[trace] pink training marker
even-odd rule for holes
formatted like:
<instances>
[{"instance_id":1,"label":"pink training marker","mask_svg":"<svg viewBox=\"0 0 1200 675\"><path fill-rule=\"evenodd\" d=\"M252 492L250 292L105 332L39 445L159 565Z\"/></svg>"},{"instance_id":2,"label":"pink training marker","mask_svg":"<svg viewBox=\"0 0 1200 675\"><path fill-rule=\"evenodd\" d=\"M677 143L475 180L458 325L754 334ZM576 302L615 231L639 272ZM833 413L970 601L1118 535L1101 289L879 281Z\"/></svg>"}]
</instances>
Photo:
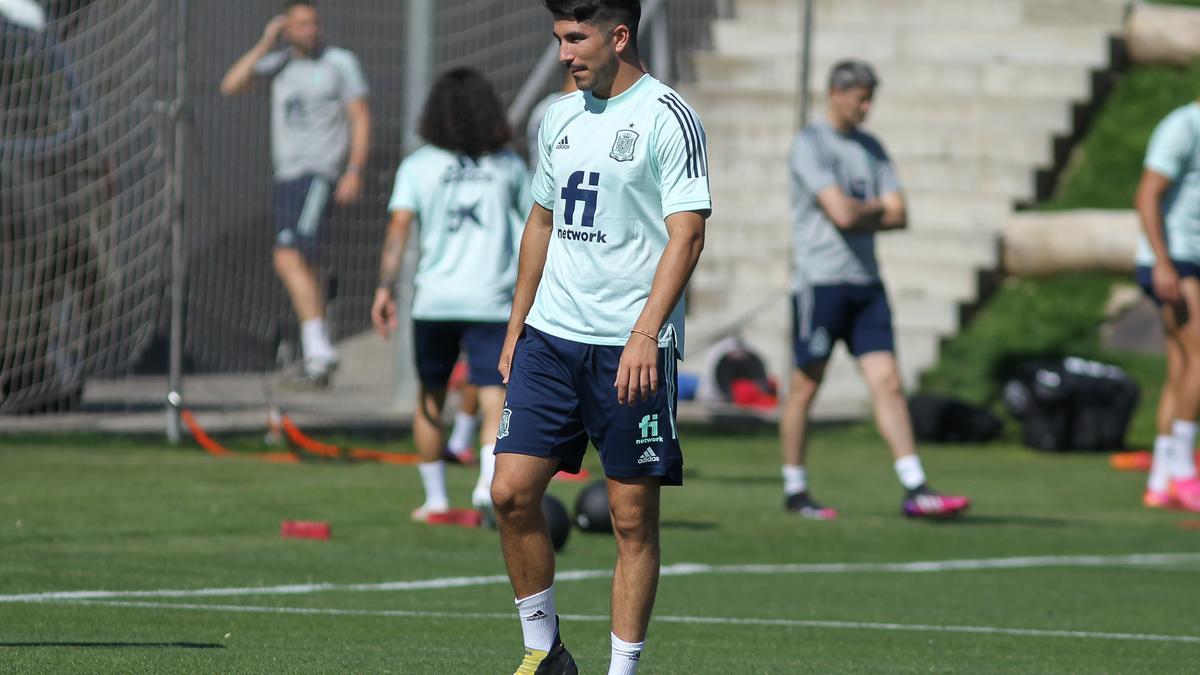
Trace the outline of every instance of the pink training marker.
<instances>
[{"instance_id":1,"label":"pink training marker","mask_svg":"<svg viewBox=\"0 0 1200 675\"><path fill-rule=\"evenodd\" d=\"M556 480L574 482L588 480L591 475L589 471L585 469L581 469L577 474L573 474L562 471L556 473L553 478Z\"/></svg>"},{"instance_id":2,"label":"pink training marker","mask_svg":"<svg viewBox=\"0 0 1200 675\"><path fill-rule=\"evenodd\" d=\"M308 521L294 521L288 520L282 522L281 533L281 538L291 538L312 539L329 540L331 537L331 528L330 524L326 522Z\"/></svg>"}]
</instances>

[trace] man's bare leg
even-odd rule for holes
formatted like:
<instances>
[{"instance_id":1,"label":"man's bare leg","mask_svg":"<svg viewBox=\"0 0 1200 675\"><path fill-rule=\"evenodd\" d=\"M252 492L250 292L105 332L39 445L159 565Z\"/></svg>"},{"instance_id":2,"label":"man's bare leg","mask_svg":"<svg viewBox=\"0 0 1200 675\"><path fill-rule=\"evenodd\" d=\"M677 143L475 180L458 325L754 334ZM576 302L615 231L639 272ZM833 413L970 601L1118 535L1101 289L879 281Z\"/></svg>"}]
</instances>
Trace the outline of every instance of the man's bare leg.
<instances>
[{"instance_id":1,"label":"man's bare leg","mask_svg":"<svg viewBox=\"0 0 1200 675\"><path fill-rule=\"evenodd\" d=\"M782 473L784 482L785 508L805 517L820 520L836 518L836 511L822 506L809 496L806 466L809 414L824 377L827 361L819 361L793 370L787 397L784 403L780 421L780 434L782 454Z\"/></svg>"},{"instance_id":2,"label":"man's bare leg","mask_svg":"<svg viewBox=\"0 0 1200 675\"><path fill-rule=\"evenodd\" d=\"M617 545L617 558L611 593L612 640L613 644L610 672L630 672L636 665L643 647L657 589L661 556L659 532L661 484L658 478L608 479L607 483L613 527Z\"/></svg>"},{"instance_id":3,"label":"man's bare leg","mask_svg":"<svg viewBox=\"0 0 1200 675\"><path fill-rule=\"evenodd\" d=\"M541 502L549 482L558 469L558 460L511 453L497 454L491 497L500 535L501 546L521 621L527 664L540 662L553 647L558 627L553 585L555 566L555 554L541 507Z\"/></svg>"},{"instance_id":4,"label":"man's bare leg","mask_svg":"<svg viewBox=\"0 0 1200 675\"><path fill-rule=\"evenodd\" d=\"M425 493L425 503L412 513L414 520L422 520L430 513L444 512L450 507L445 482L445 463L442 457L443 435L441 419L446 393L445 389L431 390L422 385L419 390L417 407L414 412L413 431L414 442L420 461L418 465Z\"/></svg>"},{"instance_id":5,"label":"man's bare leg","mask_svg":"<svg viewBox=\"0 0 1200 675\"><path fill-rule=\"evenodd\" d=\"M495 464L494 449L507 390L502 386L487 386L477 388L478 407L482 410L483 418L480 430L479 445L480 451L479 456L480 472L478 481L472 495L472 504L477 507L490 507L491 501L490 497L491 485L494 475Z\"/></svg>"}]
</instances>

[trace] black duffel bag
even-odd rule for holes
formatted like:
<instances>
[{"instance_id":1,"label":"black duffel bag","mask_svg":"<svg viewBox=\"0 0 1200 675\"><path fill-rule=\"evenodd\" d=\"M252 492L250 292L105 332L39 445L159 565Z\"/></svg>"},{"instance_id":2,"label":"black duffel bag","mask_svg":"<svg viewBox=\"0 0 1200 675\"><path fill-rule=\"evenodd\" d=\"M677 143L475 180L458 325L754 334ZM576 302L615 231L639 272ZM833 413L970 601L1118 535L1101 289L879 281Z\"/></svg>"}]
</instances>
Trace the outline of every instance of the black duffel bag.
<instances>
[{"instance_id":1,"label":"black duffel bag","mask_svg":"<svg viewBox=\"0 0 1200 675\"><path fill-rule=\"evenodd\" d=\"M1099 451L1124 449L1126 432L1139 398L1139 386L1119 367L1074 357L1053 361L1029 361L1018 366L1016 374L1004 385L1003 398L1009 411L1023 423L1023 441L1028 447L1045 451L1084 450Z\"/></svg>"}]
</instances>

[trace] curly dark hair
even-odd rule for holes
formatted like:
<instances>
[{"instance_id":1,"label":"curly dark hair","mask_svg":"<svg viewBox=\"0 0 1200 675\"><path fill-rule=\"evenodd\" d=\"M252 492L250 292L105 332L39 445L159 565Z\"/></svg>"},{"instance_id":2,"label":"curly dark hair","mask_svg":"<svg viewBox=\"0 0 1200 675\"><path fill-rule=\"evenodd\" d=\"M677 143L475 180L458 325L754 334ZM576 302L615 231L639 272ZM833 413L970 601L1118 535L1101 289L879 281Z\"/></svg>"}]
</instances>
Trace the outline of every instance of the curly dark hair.
<instances>
[{"instance_id":1,"label":"curly dark hair","mask_svg":"<svg viewBox=\"0 0 1200 675\"><path fill-rule=\"evenodd\" d=\"M502 150L513 138L502 104L492 84L476 70L464 67L450 70L436 79L424 106L419 125L419 133L427 142L447 150L464 154L474 158Z\"/></svg>"}]
</instances>

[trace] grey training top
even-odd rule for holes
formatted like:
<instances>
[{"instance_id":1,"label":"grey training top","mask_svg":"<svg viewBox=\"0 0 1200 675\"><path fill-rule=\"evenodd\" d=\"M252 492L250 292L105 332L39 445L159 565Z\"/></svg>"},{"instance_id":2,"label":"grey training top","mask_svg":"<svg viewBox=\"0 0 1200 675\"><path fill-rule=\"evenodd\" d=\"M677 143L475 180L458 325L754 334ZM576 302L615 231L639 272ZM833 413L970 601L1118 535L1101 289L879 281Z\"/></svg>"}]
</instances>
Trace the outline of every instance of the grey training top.
<instances>
[{"instance_id":1,"label":"grey training top","mask_svg":"<svg viewBox=\"0 0 1200 675\"><path fill-rule=\"evenodd\" d=\"M299 56L289 49L270 53L254 65L254 74L271 79L271 141L276 180L291 180L307 174L317 174L335 181L341 173L350 147L350 133L346 107L349 102L367 95L368 87L356 57L349 51L335 47L323 47L315 59Z\"/></svg>"},{"instance_id":2,"label":"grey training top","mask_svg":"<svg viewBox=\"0 0 1200 675\"><path fill-rule=\"evenodd\" d=\"M900 185L890 160L881 143L872 136L860 130L842 133L824 120L808 126L796 136L789 158L789 168L793 223L793 287L798 290L813 285L848 284L866 285L880 280L875 253L874 232L841 231L829 218L817 201L817 194L828 187L836 185L849 197L865 201L900 191Z\"/></svg>"}]
</instances>

